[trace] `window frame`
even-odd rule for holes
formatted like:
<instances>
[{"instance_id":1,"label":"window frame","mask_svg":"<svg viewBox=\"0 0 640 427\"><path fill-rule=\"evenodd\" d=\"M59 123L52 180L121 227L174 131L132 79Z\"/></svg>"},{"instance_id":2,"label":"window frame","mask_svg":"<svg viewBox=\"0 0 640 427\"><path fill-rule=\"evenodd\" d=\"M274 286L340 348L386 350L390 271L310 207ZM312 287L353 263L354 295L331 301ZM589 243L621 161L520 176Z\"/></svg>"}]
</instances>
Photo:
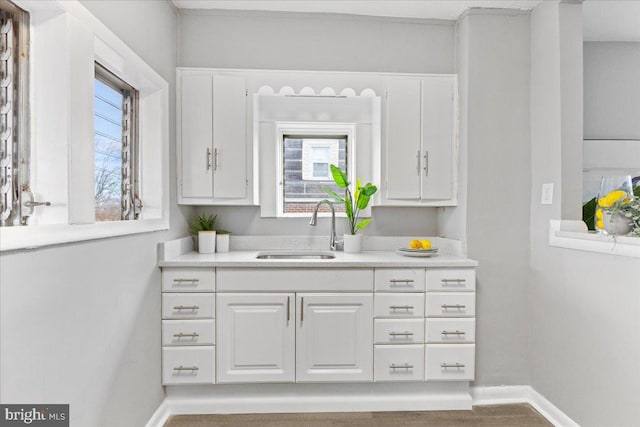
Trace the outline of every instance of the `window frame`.
<instances>
[{"instance_id":1,"label":"window frame","mask_svg":"<svg viewBox=\"0 0 640 427\"><path fill-rule=\"evenodd\" d=\"M347 156L346 161L348 177L356 177L356 123L325 122L276 122L276 169L277 173L275 190L276 194L276 218L290 218L309 217L309 213L284 213L284 141L285 137L296 136L306 138L315 138L319 139L346 136L346 146ZM327 212L319 212L319 216L324 217L332 215ZM346 217L345 212L337 212L335 216Z\"/></svg>"},{"instance_id":2,"label":"window frame","mask_svg":"<svg viewBox=\"0 0 640 427\"><path fill-rule=\"evenodd\" d=\"M37 201L51 199L51 207L36 209L34 222L27 227L3 227L0 239L0 251L9 251L165 230L169 229L170 198L169 185L169 83L151 67L77 0L53 0L46 2L33 2L26 0L15 0L16 5L30 13L32 23L31 34L32 63L49 63L48 67L30 67L30 114L39 118L31 122L32 176L36 178L33 184ZM141 192L144 196L144 209L138 221L95 222L95 203L93 133L93 90L96 60L139 90L140 114L139 119ZM57 85L47 85L52 79L51 66L61 70ZM42 167L47 170L41 176L33 173Z\"/></svg>"}]
</instances>

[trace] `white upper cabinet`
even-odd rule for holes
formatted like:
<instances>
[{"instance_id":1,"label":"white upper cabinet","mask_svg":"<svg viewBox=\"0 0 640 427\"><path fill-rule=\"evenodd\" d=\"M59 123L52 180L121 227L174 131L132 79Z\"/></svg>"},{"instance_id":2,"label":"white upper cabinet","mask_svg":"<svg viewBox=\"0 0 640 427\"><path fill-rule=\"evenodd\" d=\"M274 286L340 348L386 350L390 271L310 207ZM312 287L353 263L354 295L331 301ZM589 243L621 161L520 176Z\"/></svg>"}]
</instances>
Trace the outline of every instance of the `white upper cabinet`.
<instances>
[{"instance_id":1,"label":"white upper cabinet","mask_svg":"<svg viewBox=\"0 0 640 427\"><path fill-rule=\"evenodd\" d=\"M383 144L382 155L382 174L383 188L380 199L381 205L451 206L456 204L457 161L456 76L425 76L423 77L397 77L389 78L387 88L386 119L386 137Z\"/></svg>"},{"instance_id":2,"label":"white upper cabinet","mask_svg":"<svg viewBox=\"0 0 640 427\"><path fill-rule=\"evenodd\" d=\"M178 157L179 203L197 205L239 205L252 203L249 185L250 181L250 165L251 161L247 128L247 86L245 76L221 74L206 70L178 70Z\"/></svg>"}]
</instances>

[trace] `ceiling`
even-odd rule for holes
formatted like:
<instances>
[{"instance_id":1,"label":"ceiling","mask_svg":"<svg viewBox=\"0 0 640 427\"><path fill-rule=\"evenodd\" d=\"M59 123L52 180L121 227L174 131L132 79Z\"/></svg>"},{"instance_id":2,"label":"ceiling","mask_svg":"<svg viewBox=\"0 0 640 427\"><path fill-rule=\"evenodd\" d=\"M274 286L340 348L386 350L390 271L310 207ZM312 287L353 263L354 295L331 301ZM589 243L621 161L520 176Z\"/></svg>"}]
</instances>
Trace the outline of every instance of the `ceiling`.
<instances>
[{"instance_id":1,"label":"ceiling","mask_svg":"<svg viewBox=\"0 0 640 427\"><path fill-rule=\"evenodd\" d=\"M182 9L211 9L322 13L331 13L391 17L456 20L469 7L493 8L502 8L530 10L536 7L543 0L370 0L252 0L172 0L176 7ZM585 0L583 4L584 26L584 39L588 41L640 41L640 0Z\"/></svg>"},{"instance_id":2,"label":"ceiling","mask_svg":"<svg viewBox=\"0 0 640 427\"><path fill-rule=\"evenodd\" d=\"M467 9L471 7L524 9L529 10L535 7L542 0L522 0L518 1L504 0L379 0L318 0L314 1L306 0L172 0L176 7L186 9L217 9L319 13L332 13L409 18L425 18L455 20Z\"/></svg>"}]
</instances>

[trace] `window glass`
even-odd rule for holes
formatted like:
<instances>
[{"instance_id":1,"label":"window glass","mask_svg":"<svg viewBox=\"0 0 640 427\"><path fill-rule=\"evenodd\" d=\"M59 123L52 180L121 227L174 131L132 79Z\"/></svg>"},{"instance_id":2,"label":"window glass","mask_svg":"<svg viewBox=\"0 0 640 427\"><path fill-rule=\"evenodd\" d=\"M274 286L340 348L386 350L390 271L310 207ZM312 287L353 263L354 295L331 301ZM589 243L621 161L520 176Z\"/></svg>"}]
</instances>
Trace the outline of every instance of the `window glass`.
<instances>
[{"instance_id":1,"label":"window glass","mask_svg":"<svg viewBox=\"0 0 640 427\"><path fill-rule=\"evenodd\" d=\"M96 75L94 83L94 138L95 160L95 221L114 221L132 219L137 219L140 207L137 188L137 91L96 63Z\"/></svg>"},{"instance_id":2,"label":"window glass","mask_svg":"<svg viewBox=\"0 0 640 427\"><path fill-rule=\"evenodd\" d=\"M344 191L335 185L330 170L330 164L338 165L341 169L346 171L348 162L347 137L343 136L322 137L312 136L284 135L284 142L283 163L284 167L283 176L283 207L282 211L285 215L306 214L313 212L316 203L324 199L332 199L323 189L330 189L342 196ZM336 212L344 212L344 205L334 204ZM319 212L330 212L329 206L322 205Z\"/></svg>"}]
</instances>

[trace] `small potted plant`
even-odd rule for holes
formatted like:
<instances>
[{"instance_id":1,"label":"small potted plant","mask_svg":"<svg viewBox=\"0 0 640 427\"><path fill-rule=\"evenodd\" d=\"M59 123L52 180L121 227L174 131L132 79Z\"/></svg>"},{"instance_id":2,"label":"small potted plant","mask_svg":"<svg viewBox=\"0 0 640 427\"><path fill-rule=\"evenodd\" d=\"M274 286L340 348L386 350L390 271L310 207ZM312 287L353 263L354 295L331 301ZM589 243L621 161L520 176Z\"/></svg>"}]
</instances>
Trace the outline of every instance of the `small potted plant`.
<instances>
[{"instance_id":1,"label":"small potted plant","mask_svg":"<svg viewBox=\"0 0 640 427\"><path fill-rule=\"evenodd\" d=\"M207 215L203 213L190 222L190 231L192 235L197 236L198 244L198 253L214 253L216 246L216 235L215 226L217 215Z\"/></svg>"},{"instance_id":2,"label":"small potted plant","mask_svg":"<svg viewBox=\"0 0 640 427\"><path fill-rule=\"evenodd\" d=\"M349 226L349 234L344 234L344 252L359 253L362 249L362 236L356 233L362 230L371 222L371 218L360 219L359 216L362 211L366 209L372 196L377 192L377 187L370 183L362 186L359 178L356 179L355 187L353 193L349 187L350 185L346 173L336 166L332 164L330 167L334 181L338 187L344 189L344 197L340 197L335 191L324 189L336 202L344 204Z\"/></svg>"},{"instance_id":3,"label":"small potted plant","mask_svg":"<svg viewBox=\"0 0 640 427\"><path fill-rule=\"evenodd\" d=\"M219 228L216 232L216 252L220 253L224 253L229 252L229 248L230 232Z\"/></svg>"}]
</instances>

